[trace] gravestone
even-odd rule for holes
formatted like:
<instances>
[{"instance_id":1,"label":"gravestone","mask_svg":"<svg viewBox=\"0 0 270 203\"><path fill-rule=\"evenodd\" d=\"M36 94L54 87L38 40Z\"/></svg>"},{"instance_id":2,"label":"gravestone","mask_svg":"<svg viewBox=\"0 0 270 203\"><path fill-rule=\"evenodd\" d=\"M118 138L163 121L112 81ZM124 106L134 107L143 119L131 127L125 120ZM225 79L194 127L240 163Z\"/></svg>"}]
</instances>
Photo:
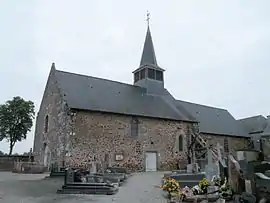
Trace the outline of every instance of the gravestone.
<instances>
[{"instance_id":1,"label":"gravestone","mask_svg":"<svg viewBox=\"0 0 270 203\"><path fill-rule=\"evenodd\" d=\"M212 180L213 176L218 175L219 175L219 169L216 163L213 163L213 157L212 152L209 148L208 150L208 164L206 165L205 172L206 178L210 181Z\"/></svg>"},{"instance_id":2,"label":"gravestone","mask_svg":"<svg viewBox=\"0 0 270 203\"><path fill-rule=\"evenodd\" d=\"M217 175L219 176L218 169L217 165L215 164L211 164L213 165L207 165L205 171L206 178L210 181L211 181L213 177Z\"/></svg>"},{"instance_id":3,"label":"gravestone","mask_svg":"<svg viewBox=\"0 0 270 203\"><path fill-rule=\"evenodd\" d=\"M75 175L75 174L74 170L68 169L67 171L66 169L65 183L64 182L65 185L74 183Z\"/></svg>"},{"instance_id":4,"label":"gravestone","mask_svg":"<svg viewBox=\"0 0 270 203\"><path fill-rule=\"evenodd\" d=\"M228 171L228 167L225 161L226 160L220 160L218 163L219 168L218 173L219 171L219 175L223 180L226 176L227 180L229 176Z\"/></svg>"},{"instance_id":5,"label":"gravestone","mask_svg":"<svg viewBox=\"0 0 270 203\"><path fill-rule=\"evenodd\" d=\"M65 194L106 194L111 195L117 193L119 189L118 186L120 184L112 184L110 180L108 183L104 182L103 177L103 176L96 175L92 175L92 180L91 177L86 177L85 181L86 182L82 182L81 179L82 171L81 171L77 169L76 170L68 169L70 170L66 170L64 182L64 184L60 190L57 190L58 193ZM86 181L87 179L88 181L87 183Z\"/></svg>"},{"instance_id":6,"label":"gravestone","mask_svg":"<svg viewBox=\"0 0 270 203\"><path fill-rule=\"evenodd\" d=\"M197 163L192 163L194 164L189 164L188 163L186 172L189 173L198 173L198 169L199 167Z\"/></svg>"},{"instance_id":7,"label":"gravestone","mask_svg":"<svg viewBox=\"0 0 270 203\"><path fill-rule=\"evenodd\" d=\"M245 189L246 193L250 194L254 194L252 192L252 187L251 180L245 180Z\"/></svg>"},{"instance_id":8,"label":"gravestone","mask_svg":"<svg viewBox=\"0 0 270 203\"><path fill-rule=\"evenodd\" d=\"M97 173L97 166L96 162L91 162L90 165L89 169L90 167L90 173L93 174Z\"/></svg>"},{"instance_id":9,"label":"gravestone","mask_svg":"<svg viewBox=\"0 0 270 203\"><path fill-rule=\"evenodd\" d=\"M188 164L187 167L187 173L193 173L193 165L192 164Z\"/></svg>"}]
</instances>

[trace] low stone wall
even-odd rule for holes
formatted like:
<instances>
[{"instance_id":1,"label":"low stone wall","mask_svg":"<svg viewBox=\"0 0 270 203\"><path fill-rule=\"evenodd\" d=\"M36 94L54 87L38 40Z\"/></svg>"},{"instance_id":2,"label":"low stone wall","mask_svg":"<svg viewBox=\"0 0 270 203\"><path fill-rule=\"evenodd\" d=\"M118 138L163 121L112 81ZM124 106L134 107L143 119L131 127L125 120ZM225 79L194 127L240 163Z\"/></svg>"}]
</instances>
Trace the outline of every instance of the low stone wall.
<instances>
[{"instance_id":1,"label":"low stone wall","mask_svg":"<svg viewBox=\"0 0 270 203\"><path fill-rule=\"evenodd\" d=\"M14 163L19 161L28 162L33 162L34 160L33 155L32 157L21 155L10 155L12 156L5 155L1 155L0 158L0 171L12 171L14 168Z\"/></svg>"},{"instance_id":2,"label":"low stone wall","mask_svg":"<svg viewBox=\"0 0 270 203\"><path fill-rule=\"evenodd\" d=\"M12 171L14 173L20 173L33 174L37 174L44 173L45 172L47 168L42 165L38 163L32 162L23 162L19 161L14 164L14 167Z\"/></svg>"}]
</instances>

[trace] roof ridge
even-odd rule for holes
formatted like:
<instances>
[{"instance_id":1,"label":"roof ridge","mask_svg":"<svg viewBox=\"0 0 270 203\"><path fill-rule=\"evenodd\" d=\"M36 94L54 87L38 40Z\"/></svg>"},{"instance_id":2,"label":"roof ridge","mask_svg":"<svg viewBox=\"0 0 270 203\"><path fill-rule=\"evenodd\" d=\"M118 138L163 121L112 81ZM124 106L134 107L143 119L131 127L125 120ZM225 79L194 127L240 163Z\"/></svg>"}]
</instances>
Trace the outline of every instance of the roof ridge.
<instances>
[{"instance_id":1,"label":"roof ridge","mask_svg":"<svg viewBox=\"0 0 270 203\"><path fill-rule=\"evenodd\" d=\"M214 109L223 110L228 112L228 110L224 108L215 107L202 104L199 104L188 101L180 100L177 99L176 101L183 102L196 105L205 107Z\"/></svg>"},{"instance_id":2,"label":"roof ridge","mask_svg":"<svg viewBox=\"0 0 270 203\"><path fill-rule=\"evenodd\" d=\"M236 120L240 121L243 120L250 119L258 117L262 117L262 118L266 119L263 115L259 114L261 115L252 116L239 119Z\"/></svg>"},{"instance_id":3,"label":"roof ridge","mask_svg":"<svg viewBox=\"0 0 270 203\"><path fill-rule=\"evenodd\" d=\"M60 70L56 70L56 72L60 72L62 73L75 75L89 78L102 80L105 81L111 82L124 85L130 86L141 89L145 89L145 88L138 86L137 86L130 84L126 83L113 80L102 78L88 75L84 74L77 73L71 72Z\"/></svg>"}]
</instances>

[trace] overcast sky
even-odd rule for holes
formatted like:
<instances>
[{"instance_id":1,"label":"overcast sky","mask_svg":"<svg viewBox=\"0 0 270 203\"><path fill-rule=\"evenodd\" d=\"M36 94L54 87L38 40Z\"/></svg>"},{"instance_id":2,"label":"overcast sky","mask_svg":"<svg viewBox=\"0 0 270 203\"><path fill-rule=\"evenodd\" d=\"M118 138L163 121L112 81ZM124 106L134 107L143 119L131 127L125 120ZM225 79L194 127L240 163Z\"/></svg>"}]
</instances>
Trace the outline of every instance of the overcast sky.
<instances>
[{"instance_id":1,"label":"overcast sky","mask_svg":"<svg viewBox=\"0 0 270 203\"><path fill-rule=\"evenodd\" d=\"M239 118L261 114L265 116L269 114L270 95L268 89L270 82L269 78L270 74L270 16L269 12L270 0L207 0L202 1L182 0L151 1L141 0L132 1L122 0L36 0L20 1L0 0L0 73L1 77L0 84L1 89L0 104L16 95L21 96L25 99L34 101L37 112L39 107L51 64L55 61L57 69L90 75L128 83L132 83L132 71L138 68L146 31L146 11L150 10L151 16L150 23L158 64L165 69L165 86L176 98L194 102L228 109L235 118ZM14 151L20 153L28 150L32 147L34 127L27 140L16 145ZM0 150L8 152L8 144L3 141L0 145Z\"/></svg>"}]
</instances>

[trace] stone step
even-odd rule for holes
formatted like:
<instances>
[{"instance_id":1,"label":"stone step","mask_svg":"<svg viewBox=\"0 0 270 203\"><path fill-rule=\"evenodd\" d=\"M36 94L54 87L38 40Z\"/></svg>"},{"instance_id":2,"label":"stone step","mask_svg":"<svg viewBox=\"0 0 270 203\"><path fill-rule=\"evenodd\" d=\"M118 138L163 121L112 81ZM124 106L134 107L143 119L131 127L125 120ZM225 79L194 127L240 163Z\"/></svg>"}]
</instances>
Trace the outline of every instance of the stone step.
<instances>
[{"instance_id":1,"label":"stone step","mask_svg":"<svg viewBox=\"0 0 270 203\"><path fill-rule=\"evenodd\" d=\"M54 177L65 176L65 171L59 171L57 172L52 172L50 173L50 177Z\"/></svg>"},{"instance_id":2,"label":"stone step","mask_svg":"<svg viewBox=\"0 0 270 203\"><path fill-rule=\"evenodd\" d=\"M97 176L112 177L118 178L122 181L123 181L127 179L127 175L126 175L122 173L94 173L96 174L92 174Z\"/></svg>"},{"instance_id":3,"label":"stone step","mask_svg":"<svg viewBox=\"0 0 270 203\"><path fill-rule=\"evenodd\" d=\"M57 193L68 194L106 194L108 195L117 193L119 189L118 187L108 186L104 184L105 185L91 184L76 184L72 185L66 185L62 187L62 189L57 191Z\"/></svg>"},{"instance_id":4,"label":"stone step","mask_svg":"<svg viewBox=\"0 0 270 203\"><path fill-rule=\"evenodd\" d=\"M116 194L119 190L118 188L114 190L102 190L88 189L84 188L86 189L68 188L64 188L66 189L57 190L57 193L62 194L87 194L104 195L112 195Z\"/></svg>"},{"instance_id":5,"label":"stone step","mask_svg":"<svg viewBox=\"0 0 270 203\"><path fill-rule=\"evenodd\" d=\"M205 174L164 174L164 177L168 177L168 176L174 179L179 181L192 180L197 180L195 181L199 180L199 181L203 179L204 177L205 179Z\"/></svg>"},{"instance_id":6,"label":"stone step","mask_svg":"<svg viewBox=\"0 0 270 203\"><path fill-rule=\"evenodd\" d=\"M124 181L119 178L115 177L107 176L92 175L88 175L87 177L86 175L86 182L89 183L98 183L98 178L102 179L100 181L104 182L105 183L109 182L114 183L118 183L120 187L124 182Z\"/></svg>"},{"instance_id":7,"label":"stone step","mask_svg":"<svg viewBox=\"0 0 270 203\"><path fill-rule=\"evenodd\" d=\"M76 182L72 183L64 185L63 186L62 188L78 187L86 188L84 187L93 188L113 188L113 185L106 183L87 183L79 182Z\"/></svg>"}]
</instances>

